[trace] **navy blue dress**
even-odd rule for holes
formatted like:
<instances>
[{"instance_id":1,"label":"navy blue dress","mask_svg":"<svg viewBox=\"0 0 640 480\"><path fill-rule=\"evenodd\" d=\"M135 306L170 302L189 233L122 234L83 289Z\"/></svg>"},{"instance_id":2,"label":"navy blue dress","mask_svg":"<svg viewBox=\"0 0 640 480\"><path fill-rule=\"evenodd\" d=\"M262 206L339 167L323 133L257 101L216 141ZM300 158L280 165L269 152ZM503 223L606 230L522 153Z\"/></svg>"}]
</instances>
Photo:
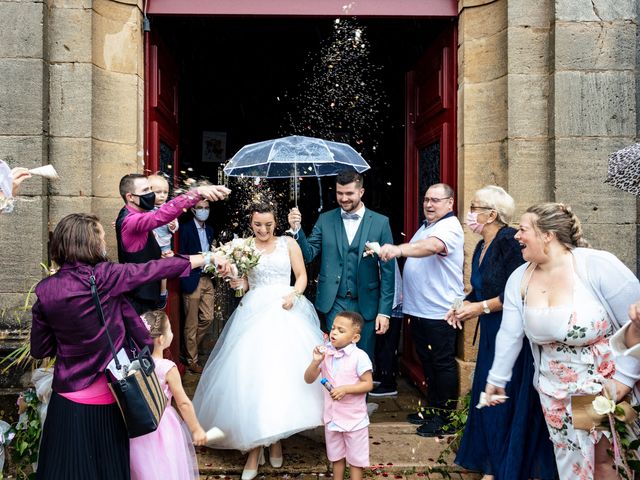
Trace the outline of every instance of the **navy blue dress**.
<instances>
[{"instance_id":1,"label":"navy blue dress","mask_svg":"<svg viewBox=\"0 0 640 480\"><path fill-rule=\"evenodd\" d=\"M480 393L485 390L487 376L493 362L496 336L503 316L501 311L480 315L480 334L477 359L471 394L471 405L463 436L454 462L467 469L493 475L497 479L529 479L554 480L557 476L553 448L542 412L538 395L533 386L534 365L529 345L525 343L513 369L512 379L506 387L507 401L501 405L476 409ZM479 260L484 241L479 242L473 254L471 280L472 290L466 299L472 302L482 301L499 296L503 300L504 287L509 276L523 261L518 243L513 237L516 232L513 228L503 227L488 247L481 265Z\"/></svg>"}]
</instances>

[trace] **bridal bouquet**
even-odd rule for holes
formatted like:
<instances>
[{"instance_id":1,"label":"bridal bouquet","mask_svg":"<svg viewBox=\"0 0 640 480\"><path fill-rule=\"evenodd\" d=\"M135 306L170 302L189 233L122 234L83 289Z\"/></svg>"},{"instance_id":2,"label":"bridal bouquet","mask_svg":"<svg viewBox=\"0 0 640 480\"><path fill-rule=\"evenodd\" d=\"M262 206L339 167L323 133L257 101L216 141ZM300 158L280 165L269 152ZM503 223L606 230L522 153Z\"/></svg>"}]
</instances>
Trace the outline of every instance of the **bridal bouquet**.
<instances>
[{"instance_id":1,"label":"bridal bouquet","mask_svg":"<svg viewBox=\"0 0 640 480\"><path fill-rule=\"evenodd\" d=\"M257 265L260 259L261 253L256 247L254 238L245 239L236 237L231 241L212 249L213 253L218 256L222 255L231 263L233 272L233 278L240 278L244 276L253 268ZM235 289L235 297L242 297L245 293L243 287L239 287ZM208 273L215 272L215 268L212 264L205 267L204 271Z\"/></svg>"}]
</instances>

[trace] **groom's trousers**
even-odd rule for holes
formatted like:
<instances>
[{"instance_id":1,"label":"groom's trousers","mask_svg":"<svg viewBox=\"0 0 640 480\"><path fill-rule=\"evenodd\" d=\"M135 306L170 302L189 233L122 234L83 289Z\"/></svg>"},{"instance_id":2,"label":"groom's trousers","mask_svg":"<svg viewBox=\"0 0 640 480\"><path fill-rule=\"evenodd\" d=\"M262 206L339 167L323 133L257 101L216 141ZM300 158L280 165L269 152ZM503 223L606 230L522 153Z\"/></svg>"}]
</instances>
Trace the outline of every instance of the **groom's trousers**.
<instances>
[{"instance_id":1,"label":"groom's trousers","mask_svg":"<svg viewBox=\"0 0 640 480\"><path fill-rule=\"evenodd\" d=\"M330 331L336 316L343 311L354 311L360 313L357 299L341 297L337 296L334 302L332 309L327 313L325 317L327 329ZM372 362L374 361L375 339L375 319L369 319L365 318L365 323L361 333L361 339L356 345L367 353Z\"/></svg>"}]
</instances>

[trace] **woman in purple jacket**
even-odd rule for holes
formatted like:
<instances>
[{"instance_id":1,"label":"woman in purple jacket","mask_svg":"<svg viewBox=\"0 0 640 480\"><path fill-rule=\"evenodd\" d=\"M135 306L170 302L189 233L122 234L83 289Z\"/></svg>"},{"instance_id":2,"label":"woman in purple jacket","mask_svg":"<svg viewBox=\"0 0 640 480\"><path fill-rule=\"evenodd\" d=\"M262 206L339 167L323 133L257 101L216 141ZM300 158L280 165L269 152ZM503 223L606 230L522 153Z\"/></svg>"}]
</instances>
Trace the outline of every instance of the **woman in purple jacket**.
<instances>
[{"instance_id":1,"label":"woman in purple jacket","mask_svg":"<svg viewBox=\"0 0 640 480\"><path fill-rule=\"evenodd\" d=\"M107 261L104 229L96 216L82 213L65 216L56 226L50 244L51 258L61 268L57 273L39 282L35 290L38 298L32 309L31 354L34 358L56 357L51 399L42 437L37 473L38 479L129 479L129 443L126 428L114 398L109 389L104 371L112 356L103 327L100 323L90 290L89 277L94 274L106 323L117 351L124 347L126 331L139 348L152 344L148 331L125 297L125 293L149 281L189 275L190 270L213 260L211 255L176 256L140 264L118 264Z\"/></svg>"}]
</instances>

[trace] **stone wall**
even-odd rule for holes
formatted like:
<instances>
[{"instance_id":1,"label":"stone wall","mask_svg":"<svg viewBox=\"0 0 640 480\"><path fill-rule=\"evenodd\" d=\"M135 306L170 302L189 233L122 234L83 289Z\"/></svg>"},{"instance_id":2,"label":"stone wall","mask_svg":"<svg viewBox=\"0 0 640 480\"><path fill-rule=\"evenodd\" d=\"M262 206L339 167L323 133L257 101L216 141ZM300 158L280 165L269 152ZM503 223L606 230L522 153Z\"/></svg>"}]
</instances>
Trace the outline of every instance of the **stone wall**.
<instances>
[{"instance_id":1,"label":"stone wall","mask_svg":"<svg viewBox=\"0 0 640 480\"><path fill-rule=\"evenodd\" d=\"M584 223L586 235L595 247L609 250L617 255L632 269L636 269L637 202L635 198L603 183L606 176L608 154L635 141L637 133L636 110L637 46L636 1L577 0L565 1L541 0L537 2L522 0L470 0L460 2L459 45L459 130L460 212L465 209L476 189L490 182L503 186L515 197L519 215L527 206L542 201L559 201L571 204ZM469 254L472 247L473 241L466 247Z\"/></svg>"},{"instance_id":2,"label":"stone wall","mask_svg":"<svg viewBox=\"0 0 640 480\"><path fill-rule=\"evenodd\" d=\"M634 142L636 137L636 45L637 23L636 2L632 0L605 1L601 0L558 1L553 5L554 31L550 77L552 86L549 101L549 116L553 121L550 133L550 157L556 200L571 203L577 214L583 221L586 235L595 247L612 251L631 268L636 268L637 201L635 197L602 183L606 175L608 154Z\"/></svg>"},{"instance_id":3,"label":"stone wall","mask_svg":"<svg viewBox=\"0 0 640 480\"><path fill-rule=\"evenodd\" d=\"M61 218L72 212L91 212L99 215L106 228L110 255L115 257L115 234L110 226L122 204L118 191L118 182L123 174L143 171L143 39L140 0L76 0L10 1L0 0L0 151L0 157L11 166L33 167L52 163L60 175L60 180L46 182L37 178L26 181L13 214L0 216L0 340L4 352L25 339L21 326L29 321L29 312L15 308L25 303L25 294L42 276L41 262L47 262L47 243L49 234Z\"/></svg>"},{"instance_id":4,"label":"stone wall","mask_svg":"<svg viewBox=\"0 0 640 480\"><path fill-rule=\"evenodd\" d=\"M638 271L637 239L638 211L636 198L605 184L608 154L633 142L638 134L637 111L638 47L636 2L632 0L538 0L461 0L459 28L458 143L459 191L458 213L464 215L475 190L490 182L505 187L517 202L516 220L529 205L543 201L557 201L571 204L584 225L585 234L594 247L612 251L631 268ZM475 351L470 342L476 324L468 324L465 328L459 351L464 392ZM466 239L466 274L470 271L469 260L478 237L469 234Z\"/></svg>"},{"instance_id":5,"label":"stone wall","mask_svg":"<svg viewBox=\"0 0 640 480\"><path fill-rule=\"evenodd\" d=\"M11 166L22 166L30 168L47 163L48 149L46 134L48 127L47 103L48 93L48 66L45 60L45 40L42 26L46 20L46 9L42 1L30 1L16 2L0 1L0 95L0 157ZM47 185L41 179L34 179L27 182L22 190L25 195L21 201L16 203L14 213L10 215L0 215L0 308L1 312L22 302L24 294L40 276L40 264L46 251L48 202L45 196ZM7 311L4 316L9 317L13 324L17 323L13 311Z\"/></svg>"},{"instance_id":6,"label":"stone wall","mask_svg":"<svg viewBox=\"0 0 640 480\"><path fill-rule=\"evenodd\" d=\"M458 215L462 219L476 190L487 184L507 185L508 179L508 159L507 155L508 113L507 37L508 33L507 0L472 0L459 2L460 8L458 35L458 201ZM477 321L466 322L459 342L458 361L460 376L460 392L465 393L470 390L475 363L476 348L472 343ZM481 238L465 230L465 272L467 285L470 272L470 261L475 245Z\"/></svg>"}]
</instances>

